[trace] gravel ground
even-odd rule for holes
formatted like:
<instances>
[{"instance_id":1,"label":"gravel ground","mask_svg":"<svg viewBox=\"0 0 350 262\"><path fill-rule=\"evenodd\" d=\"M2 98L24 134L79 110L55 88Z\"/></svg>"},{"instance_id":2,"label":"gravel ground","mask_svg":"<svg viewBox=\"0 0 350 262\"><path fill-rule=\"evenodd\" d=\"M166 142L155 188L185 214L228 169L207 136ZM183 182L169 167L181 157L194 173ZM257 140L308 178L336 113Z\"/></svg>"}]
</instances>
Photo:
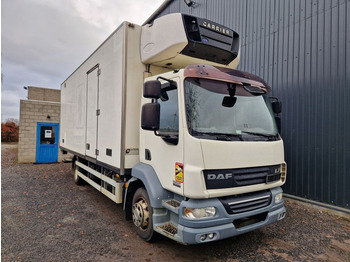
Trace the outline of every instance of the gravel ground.
<instances>
[{"instance_id":1,"label":"gravel ground","mask_svg":"<svg viewBox=\"0 0 350 262\"><path fill-rule=\"evenodd\" d=\"M1 261L165 261L350 261L350 219L346 217L339 217L307 207L298 202L286 200L287 217L280 222L247 234L209 244L190 246L184 246L161 236L151 244L142 241L133 230L131 221L125 221L121 205L117 205L90 186L79 187L74 184L70 171L70 163L33 165L33 164L16 164L16 147L2 147L1 196L2 200L1 213Z\"/></svg>"}]
</instances>

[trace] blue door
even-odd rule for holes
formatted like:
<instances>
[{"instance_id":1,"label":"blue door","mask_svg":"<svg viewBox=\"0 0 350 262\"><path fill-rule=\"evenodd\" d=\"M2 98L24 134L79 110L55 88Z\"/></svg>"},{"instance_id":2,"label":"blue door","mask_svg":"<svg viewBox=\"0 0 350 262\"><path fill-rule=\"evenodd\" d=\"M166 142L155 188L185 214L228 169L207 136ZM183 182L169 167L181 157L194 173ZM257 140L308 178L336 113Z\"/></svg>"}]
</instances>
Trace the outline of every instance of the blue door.
<instances>
[{"instance_id":1,"label":"blue door","mask_svg":"<svg viewBox=\"0 0 350 262\"><path fill-rule=\"evenodd\" d=\"M58 162L58 152L59 130L59 123L37 123L37 131L36 154L36 163L49 163Z\"/></svg>"}]
</instances>

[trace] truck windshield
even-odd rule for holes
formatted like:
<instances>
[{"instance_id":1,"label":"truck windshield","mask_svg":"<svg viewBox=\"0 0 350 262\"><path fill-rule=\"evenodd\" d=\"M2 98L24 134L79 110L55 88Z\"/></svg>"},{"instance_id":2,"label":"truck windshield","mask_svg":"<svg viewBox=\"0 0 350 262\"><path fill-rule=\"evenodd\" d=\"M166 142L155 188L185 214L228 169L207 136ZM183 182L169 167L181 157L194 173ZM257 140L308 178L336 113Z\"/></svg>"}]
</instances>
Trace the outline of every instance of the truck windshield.
<instances>
[{"instance_id":1,"label":"truck windshield","mask_svg":"<svg viewBox=\"0 0 350 262\"><path fill-rule=\"evenodd\" d=\"M207 79L193 78L187 78L185 81L185 90L186 112L188 127L191 135L199 138L230 141L273 141L279 139L278 133L269 99L266 94L255 93L243 86L225 82ZM229 105L223 101L225 97L234 102Z\"/></svg>"}]
</instances>

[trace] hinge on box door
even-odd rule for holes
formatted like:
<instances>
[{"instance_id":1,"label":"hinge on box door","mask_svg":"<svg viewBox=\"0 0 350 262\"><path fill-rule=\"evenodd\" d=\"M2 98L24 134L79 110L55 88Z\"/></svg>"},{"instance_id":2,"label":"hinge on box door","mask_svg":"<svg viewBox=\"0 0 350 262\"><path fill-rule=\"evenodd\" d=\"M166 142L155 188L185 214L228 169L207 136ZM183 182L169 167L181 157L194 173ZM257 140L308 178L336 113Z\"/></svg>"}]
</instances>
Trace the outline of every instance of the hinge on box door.
<instances>
[{"instance_id":1,"label":"hinge on box door","mask_svg":"<svg viewBox=\"0 0 350 262\"><path fill-rule=\"evenodd\" d=\"M99 150L97 149L95 149L95 153L98 157L99 153Z\"/></svg>"},{"instance_id":2,"label":"hinge on box door","mask_svg":"<svg viewBox=\"0 0 350 262\"><path fill-rule=\"evenodd\" d=\"M98 76L101 75L101 69L98 69L97 74Z\"/></svg>"},{"instance_id":3,"label":"hinge on box door","mask_svg":"<svg viewBox=\"0 0 350 262\"><path fill-rule=\"evenodd\" d=\"M100 114L100 109L97 109L96 112L96 116L99 116Z\"/></svg>"}]
</instances>

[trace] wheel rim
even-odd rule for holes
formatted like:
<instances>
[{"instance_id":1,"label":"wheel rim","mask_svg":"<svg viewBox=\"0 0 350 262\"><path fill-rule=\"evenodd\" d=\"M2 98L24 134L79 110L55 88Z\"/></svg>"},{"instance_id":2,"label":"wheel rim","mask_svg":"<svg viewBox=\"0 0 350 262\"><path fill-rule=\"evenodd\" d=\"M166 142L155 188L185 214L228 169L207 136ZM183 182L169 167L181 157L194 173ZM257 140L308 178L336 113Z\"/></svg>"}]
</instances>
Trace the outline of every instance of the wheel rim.
<instances>
[{"instance_id":1,"label":"wheel rim","mask_svg":"<svg viewBox=\"0 0 350 262\"><path fill-rule=\"evenodd\" d=\"M149 223L149 209L147 203L144 199L140 199L139 201L134 204L132 208L132 212L133 222L135 226L141 228L141 229L145 229L148 227Z\"/></svg>"}]
</instances>

